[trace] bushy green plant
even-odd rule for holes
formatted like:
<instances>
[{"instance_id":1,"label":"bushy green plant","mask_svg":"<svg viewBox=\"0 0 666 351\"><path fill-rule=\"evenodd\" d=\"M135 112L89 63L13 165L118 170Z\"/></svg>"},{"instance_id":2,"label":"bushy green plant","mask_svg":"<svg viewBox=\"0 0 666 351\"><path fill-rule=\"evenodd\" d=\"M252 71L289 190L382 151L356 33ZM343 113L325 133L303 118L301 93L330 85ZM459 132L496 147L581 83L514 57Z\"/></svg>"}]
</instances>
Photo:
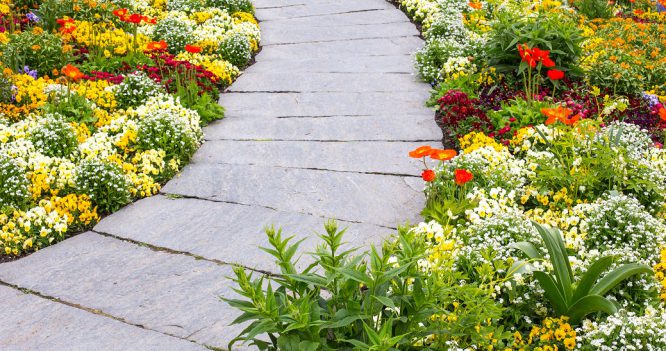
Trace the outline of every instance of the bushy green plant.
<instances>
[{"instance_id":1,"label":"bushy green plant","mask_svg":"<svg viewBox=\"0 0 666 351\"><path fill-rule=\"evenodd\" d=\"M166 153L165 161L175 160L179 162L187 162L196 150L198 145L197 138L183 121L176 118L167 111L160 111L139 121L138 126L136 145L139 150L161 149Z\"/></svg>"},{"instance_id":2,"label":"bushy green plant","mask_svg":"<svg viewBox=\"0 0 666 351\"><path fill-rule=\"evenodd\" d=\"M631 263L625 264L607 273L601 279L600 277L611 267L615 260L615 256L605 256L592 263L584 274L576 280L572 271L567 250L559 230L533 223L540 235L547 250L549 259L552 266L552 272L535 270L531 273L539 283L557 316L568 316L573 324L577 324L587 315L599 312L610 314L617 312L617 306L611 301L603 296L630 277L641 274L654 273L650 267L639 263ZM514 245L532 260L544 260L544 256L531 242L521 242ZM520 261L517 265L526 264Z\"/></svg>"},{"instance_id":3,"label":"bushy green plant","mask_svg":"<svg viewBox=\"0 0 666 351\"><path fill-rule=\"evenodd\" d=\"M0 209L7 207L23 208L31 200L31 194L29 190L30 183L26 176L24 170L19 167L14 160L4 155L0 155Z\"/></svg>"},{"instance_id":4,"label":"bushy green plant","mask_svg":"<svg viewBox=\"0 0 666 351\"><path fill-rule=\"evenodd\" d=\"M244 299L225 299L229 304L244 312L233 323L251 322L229 346L239 341L249 342L262 350L418 350L428 345L434 349L443 349L460 344L488 344L487 333L493 333L497 345L502 345L502 340L511 335L487 323L501 316L501 309L478 287L472 284L459 284L463 278L460 273L450 269L427 271L417 263L426 256L426 242L410 230L400 229L397 240L384 242L381 253L373 247L369 253L356 255L355 250L344 248L342 240L345 230L338 230L336 222L328 222L325 226L326 232L320 236L323 242L311 256L313 263L302 271L296 270L297 255L301 241L291 244L293 237L283 238L282 233L271 228L266 231L271 247L262 249L276 258L282 274L254 279L241 267L234 268L236 290ZM439 318L451 314L453 310L456 318Z\"/></svg>"},{"instance_id":5,"label":"bushy green plant","mask_svg":"<svg viewBox=\"0 0 666 351\"><path fill-rule=\"evenodd\" d=\"M593 19L600 18L607 19L613 17L613 9L607 1L601 0L579 0L574 2L575 5L579 13L583 15L589 19Z\"/></svg>"},{"instance_id":6,"label":"bushy green plant","mask_svg":"<svg viewBox=\"0 0 666 351\"><path fill-rule=\"evenodd\" d=\"M129 190L129 183L119 166L115 164L106 163L98 160L85 160L78 165L75 170L75 180L77 192L81 194L87 194L100 211L107 213L113 212L130 202L131 198Z\"/></svg>"},{"instance_id":7,"label":"bushy green plant","mask_svg":"<svg viewBox=\"0 0 666 351\"><path fill-rule=\"evenodd\" d=\"M174 17L168 17L161 20L154 26L154 35L156 41L165 40L168 44L168 51L173 54L176 54L184 50L185 45L193 43L192 30L193 30L188 23Z\"/></svg>"},{"instance_id":8,"label":"bushy green plant","mask_svg":"<svg viewBox=\"0 0 666 351\"><path fill-rule=\"evenodd\" d=\"M225 9L230 13L239 12L243 12L254 13L254 7L251 0L208 0L207 3L209 7L216 7L220 8Z\"/></svg>"},{"instance_id":9,"label":"bushy green plant","mask_svg":"<svg viewBox=\"0 0 666 351\"><path fill-rule=\"evenodd\" d=\"M199 87L196 82L191 81L186 85L184 84L178 85L175 95L179 98L180 103L186 108L194 110L199 114L201 125L206 125L212 121L220 119L224 117L224 108L213 98L211 94L205 92L201 94Z\"/></svg>"},{"instance_id":10,"label":"bushy green plant","mask_svg":"<svg viewBox=\"0 0 666 351\"><path fill-rule=\"evenodd\" d=\"M526 44L530 47L537 47L541 49L550 51L550 57L556 62L557 67L571 70L575 70L579 58L581 54L582 33L573 17L563 12L541 12L536 16L525 17L521 14L505 11L497 11L497 17L493 23L491 33L486 43L484 52L489 64L501 72L516 71L520 64L521 58L517 49L517 44Z\"/></svg>"},{"instance_id":11,"label":"bushy green plant","mask_svg":"<svg viewBox=\"0 0 666 351\"><path fill-rule=\"evenodd\" d=\"M36 70L40 76L50 74L54 68L61 68L67 64L71 58L70 53L63 50L62 36L45 32L40 34L36 34L31 31L25 31L15 34L9 34L9 42L1 46L2 55L0 58L5 65L17 72L28 66L31 70Z\"/></svg>"},{"instance_id":12,"label":"bushy green plant","mask_svg":"<svg viewBox=\"0 0 666 351\"><path fill-rule=\"evenodd\" d=\"M148 98L156 95L159 93L164 91L163 87L147 76L145 72L141 71L137 71L126 75L121 83L113 87L117 103L119 108L125 109L138 106L144 103Z\"/></svg>"},{"instance_id":13,"label":"bushy green plant","mask_svg":"<svg viewBox=\"0 0 666 351\"><path fill-rule=\"evenodd\" d=\"M46 114L50 114L62 116L66 121L92 124L98 120L94 113L92 103L83 96L79 95L68 88L60 85L54 85L45 90L50 100L41 108Z\"/></svg>"},{"instance_id":14,"label":"bushy green plant","mask_svg":"<svg viewBox=\"0 0 666 351\"><path fill-rule=\"evenodd\" d=\"M47 115L40 121L39 125L31 130L30 135L30 139L37 150L46 156L55 157L67 157L76 150L78 145L76 132L72 126L68 123L60 115Z\"/></svg>"},{"instance_id":15,"label":"bushy green plant","mask_svg":"<svg viewBox=\"0 0 666 351\"><path fill-rule=\"evenodd\" d=\"M516 130L529 125L537 125L544 122L544 116L540 109L547 107L550 107L550 103L542 101L533 101L529 104L525 99L519 98L502 102L500 109L496 111L492 110L488 111L488 116L493 123L496 129L500 129L510 124L513 129Z\"/></svg>"},{"instance_id":16,"label":"bushy green plant","mask_svg":"<svg viewBox=\"0 0 666 351\"><path fill-rule=\"evenodd\" d=\"M250 61L252 56L251 45L248 37L240 33L232 33L225 38L219 45L219 52L222 57L234 65L242 69L246 67Z\"/></svg>"}]
</instances>

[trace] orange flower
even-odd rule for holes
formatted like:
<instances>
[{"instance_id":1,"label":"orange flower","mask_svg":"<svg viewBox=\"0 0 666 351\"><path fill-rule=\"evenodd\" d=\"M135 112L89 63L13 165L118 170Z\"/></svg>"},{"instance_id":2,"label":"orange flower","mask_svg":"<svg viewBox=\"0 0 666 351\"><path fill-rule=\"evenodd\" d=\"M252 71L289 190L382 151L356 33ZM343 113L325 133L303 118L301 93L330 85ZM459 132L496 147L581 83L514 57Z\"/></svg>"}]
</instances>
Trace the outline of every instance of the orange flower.
<instances>
[{"instance_id":1,"label":"orange flower","mask_svg":"<svg viewBox=\"0 0 666 351\"><path fill-rule=\"evenodd\" d=\"M427 182L431 182L435 180L436 178L436 174L433 170L429 169L427 169L422 172L422 179Z\"/></svg>"},{"instance_id":2,"label":"orange flower","mask_svg":"<svg viewBox=\"0 0 666 351\"><path fill-rule=\"evenodd\" d=\"M162 40L163 41L155 42L151 42L147 44L147 50L151 51L162 50L166 49L168 45L167 45L166 41Z\"/></svg>"},{"instance_id":3,"label":"orange flower","mask_svg":"<svg viewBox=\"0 0 666 351\"><path fill-rule=\"evenodd\" d=\"M662 121L666 121L666 109L663 107L661 107L658 111L659 116L661 120Z\"/></svg>"},{"instance_id":4,"label":"orange flower","mask_svg":"<svg viewBox=\"0 0 666 351\"><path fill-rule=\"evenodd\" d=\"M568 125L572 123L568 123L568 117L572 114L572 110L561 106L554 108L542 108L541 111L546 117L548 117L545 123L547 125L549 125L559 121ZM579 119L581 117L577 115Z\"/></svg>"},{"instance_id":5,"label":"orange flower","mask_svg":"<svg viewBox=\"0 0 666 351\"><path fill-rule=\"evenodd\" d=\"M409 151L409 156L413 158L420 158L428 156L432 154L433 150L430 146L421 146L414 150L410 152Z\"/></svg>"},{"instance_id":6,"label":"orange flower","mask_svg":"<svg viewBox=\"0 0 666 351\"><path fill-rule=\"evenodd\" d=\"M456 169L454 172L456 184L461 186L472 180L474 178L473 174L469 171L465 169Z\"/></svg>"},{"instance_id":7,"label":"orange flower","mask_svg":"<svg viewBox=\"0 0 666 351\"><path fill-rule=\"evenodd\" d=\"M124 21L124 19L127 15L128 13L128 9L126 8L120 8L122 9L117 9L112 12L113 14L114 15Z\"/></svg>"},{"instance_id":8,"label":"orange flower","mask_svg":"<svg viewBox=\"0 0 666 351\"><path fill-rule=\"evenodd\" d=\"M185 47L185 50L190 53L200 53L202 50L202 48L200 47L187 44Z\"/></svg>"},{"instance_id":9,"label":"orange flower","mask_svg":"<svg viewBox=\"0 0 666 351\"><path fill-rule=\"evenodd\" d=\"M84 74L76 67L69 64L62 68L62 72L65 76L74 81L76 81L84 77Z\"/></svg>"},{"instance_id":10,"label":"orange flower","mask_svg":"<svg viewBox=\"0 0 666 351\"><path fill-rule=\"evenodd\" d=\"M457 154L456 150L450 149L432 149L431 152L430 157L433 159L443 161L449 160L456 156Z\"/></svg>"},{"instance_id":11,"label":"orange flower","mask_svg":"<svg viewBox=\"0 0 666 351\"><path fill-rule=\"evenodd\" d=\"M482 4L479 2L473 2L473 1L468 3L468 6L476 10L478 10L482 8Z\"/></svg>"}]
</instances>

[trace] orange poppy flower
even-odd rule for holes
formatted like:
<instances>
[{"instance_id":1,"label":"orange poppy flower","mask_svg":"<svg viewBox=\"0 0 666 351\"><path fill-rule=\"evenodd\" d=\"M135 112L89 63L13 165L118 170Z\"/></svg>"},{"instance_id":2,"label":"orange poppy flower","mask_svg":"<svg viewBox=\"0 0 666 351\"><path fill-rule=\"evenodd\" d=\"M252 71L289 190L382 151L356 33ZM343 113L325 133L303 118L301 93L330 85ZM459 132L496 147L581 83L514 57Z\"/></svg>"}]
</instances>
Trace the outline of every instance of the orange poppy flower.
<instances>
[{"instance_id":1,"label":"orange poppy flower","mask_svg":"<svg viewBox=\"0 0 666 351\"><path fill-rule=\"evenodd\" d=\"M122 9L117 9L112 12L114 16L118 17L122 20L124 21L124 19L127 15L128 13L128 9L126 8L120 8Z\"/></svg>"},{"instance_id":2,"label":"orange poppy flower","mask_svg":"<svg viewBox=\"0 0 666 351\"><path fill-rule=\"evenodd\" d=\"M449 160L456 156L457 154L456 150L450 149L432 149L431 152L430 157L433 159L443 161Z\"/></svg>"},{"instance_id":3,"label":"orange poppy flower","mask_svg":"<svg viewBox=\"0 0 666 351\"><path fill-rule=\"evenodd\" d=\"M479 2L473 2L473 1L468 3L468 6L476 10L478 10L482 8L482 4Z\"/></svg>"},{"instance_id":4,"label":"orange poppy flower","mask_svg":"<svg viewBox=\"0 0 666 351\"><path fill-rule=\"evenodd\" d=\"M168 45L167 45L166 41L162 40L163 41L155 42L151 42L147 44L147 50L151 51L162 50L166 49Z\"/></svg>"},{"instance_id":5,"label":"orange poppy flower","mask_svg":"<svg viewBox=\"0 0 666 351\"><path fill-rule=\"evenodd\" d=\"M187 44L185 47L185 50L190 53L200 53L202 50L202 48L200 47Z\"/></svg>"},{"instance_id":6,"label":"orange poppy flower","mask_svg":"<svg viewBox=\"0 0 666 351\"><path fill-rule=\"evenodd\" d=\"M409 156L413 158L420 158L428 156L432 154L433 150L430 146L421 146L414 150L410 152L409 151Z\"/></svg>"},{"instance_id":7,"label":"orange poppy flower","mask_svg":"<svg viewBox=\"0 0 666 351\"><path fill-rule=\"evenodd\" d=\"M465 169L456 169L454 172L455 180L456 184L461 186L472 180L474 178L473 174L469 171Z\"/></svg>"},{"instance_id":8,"label":"orange poppy flower","mask_svg":"<svg viewBox=\"0 0 666 351\"><path fill-rule=\"evenodd\" d=\"M662 121L666 121L666 109L663 107L661 107L658 111L659 116L661 120Z\"/></svg>"},{"instance_id":9,"label":"orange poppy flower","mask_svg":"<svg viewBox=\"0 0 666 351\"><path fill-rule=\"evenodd\" d=\"M431 182L435 180L436 178L436 174L433 170L429 169L427 169L422 172L422 179L427 182Z\"/></svg>"},{"instance_id":10,"label":"orange poppy flower","mask_svg":"<svg viewBox=\"0 0 666 351\"><path fill-rule=\"evenodd\" d=\"M74 81L76 81L84 77L85 75L76 67L69 64L62 68L62 72L65 76Z\"/></svg>"},{"instance_id":11,"label":"orange poppy flower","mask_svg":"<svg viewBox=\"0 0 666 351\"><path fill-rule=\"evenodd\" d=\"M568 121L568 117L572 114L573 111L567 108L559 106L555 108L542 108L541 111L548 118L545 122L546 125L549 125L559 121L568 125L569 125ZM580 118L580 116L577 117Z\"/></svg>"}]
</instances>

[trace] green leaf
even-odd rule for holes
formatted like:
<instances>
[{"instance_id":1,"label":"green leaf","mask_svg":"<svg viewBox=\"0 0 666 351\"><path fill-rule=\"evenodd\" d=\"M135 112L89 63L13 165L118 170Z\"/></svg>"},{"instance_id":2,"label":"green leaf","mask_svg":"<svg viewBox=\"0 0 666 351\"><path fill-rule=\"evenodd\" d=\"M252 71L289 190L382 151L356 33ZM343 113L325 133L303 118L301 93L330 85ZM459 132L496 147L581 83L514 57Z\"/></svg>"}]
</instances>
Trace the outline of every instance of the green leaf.
<instances>
[{"instance_id":1,"label":"green leaf","mask_svg":"<svg viewBox=\"0 0 666 351\"><path fill-rule=\"evenodd\" d=\"M634 275L646 273L653 273L652 269L648 266L638 263L630 263L619 267L606 275L591 289L590 293L597 295L604 295L613 288L626 279Z\"/></svg>"},{"instance_id":2,"label":"green leaf","mask_svg":"<svg viewBox=\"0 0 666 351\"><path fill-rule=\"evenodd\" d=\"M372 284L372 280L369 276L364 273L363 273L351 268L341 268L337 270L343 275L348 278L368 286Z\"/></svg>"},{"instance_id":3,"label":"green leaf","mask_svg":"<svg viewBox=\"0 0 666 351\"><path fill-rule=\"evenodd\" d=\"M540 234L548 250L553 267L554 273L557 280L557 286L563 297L566 305L570 301L573 294L572 284L573 276L565 246L559 231L555 229L551 229L534 222L535 227Z\"/></svg>"},{"instance_id":4,"label":"green leaf","mask_svg":"<svg viewBox=\"0 0 666 351\"><path fill-rule=\"evenodd\" d=\"M598 295L588 295L575 302L563 315L569 316L572 323L577 323L590 313L603 312L607 314L612 314L617 312L617 308L610 300Z\"/></svg>"},{"instance_id":5,"label":"green leaf","mask_svg":"<svg viewBox=\"0 0 666 351\"><path fill-rule=\"evenodd\" d=\"M576 301L582 298L590 293L590 291L596 282L603 272L607 270L612 264L614 260L614 256L606 256L597 260L591 265L590 265L585 274L580 281L576 289L575 289L572 301Z\"/></svg>"},{"instance_id":6,"label":"green leaf","mask_svg":"<svg viewBox=\"0 0 666 351\"><path fill-rule=\"evenodd\" d=\"M393 308L396 308L396 306L392 299L389 298L384 296L371 296L375 299L381 303L385 306Z\"/></svg>"},{"instance_id":7,"label":"green leaf","mask_svg":"<svg viewBox=\"0 0 666 351\"><path fill-rule=\"evenodd\" d=\"M532 243L528 242L519 242L511 245L511 247L513 247L523 252L528 258L533 259L541 259L544 257L543 256L539 250Z\"/></svg>"},{"instance_id":8,"label":"green leaf","mask_svg":"<svg viewBox=\"0 0 666 351\"><path fill-rule=\"evenodd\" d=\"M545 292L545 295L551 303L556 312L560 315L565 313L567 309L567 304L565 299L552 277L544 272L540 271L535 271L533 274L540 284L540 285Z\"/></svg>"}]
</instances>

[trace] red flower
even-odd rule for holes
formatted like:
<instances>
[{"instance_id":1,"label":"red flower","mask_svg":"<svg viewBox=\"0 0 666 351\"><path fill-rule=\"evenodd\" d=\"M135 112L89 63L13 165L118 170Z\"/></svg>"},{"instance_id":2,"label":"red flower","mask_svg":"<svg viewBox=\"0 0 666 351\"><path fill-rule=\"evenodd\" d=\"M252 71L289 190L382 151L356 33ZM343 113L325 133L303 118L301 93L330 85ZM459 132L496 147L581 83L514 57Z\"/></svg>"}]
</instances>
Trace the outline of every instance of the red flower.
<instances>
[{"instance_id":1,"label":"red flower","mask_svg":"<svg viewBox=\"0 0 666 351\"><path fill-rule=\"evenodd\" d=\"M522 61L527 63L531 68L535 68L540 61L544 67L550 68L555 66L555 62L550 58L550 50L543 50L536 47L531 48L526 44L518 44L517 48Z\"/></svg>"},{"instance_id":2,"label":"red flower","mask_svg":"<svg viewBox=\"0 0 666 351\"><path fill-rule=\"evenodd\" d=\"M155 42L151 42L147 44L147 50L151 51L162 50L166 49L167 48L167 44L166 41L162 40L163 41Z\"/></svg>"},{"instance_id":3,"label":"red flower","mask_svg":"<svg viewBox=\"0 0 666 351\"><path fill-rule=\"evenodd\" d=\"M660 107L662 108L659 108L658 113L661 121L666 121L666 109L664 107Z\"/></svg>"},{"instance_id":4,"label":"red flower","mask_svg":"<svg viewBox=\"0 0 666 351\"><path fill-rule=\"evenodd\" d=\"M120 18L122 20L124 19L128 12L128 9L126 8L120 8L122 9L117 9L112 12L115 16Z\"/></svg>"},{"instance_id":5,"label":"red flower","mask_svg":"<svg viewBox=\"0 0 666 351\"><path fill-rule=\"evenodd\" d=\"M526 44L518 44L517 49L518 47L519 54L523 62L526 62L529 66L533 68L537 66L537 61L533 56L533 50L529 48L530 47Z\"/></svg>"},{"instance_id":6,"label":"red flower","mask_svg":"<svg viewBox=\"0 0 666 351\"><path fill-rule=\"evenodd\" d=\"M422 179L427 182L431 182L435 180L436 178L436 174L433 170L429 169L427 169L422 172Z\"/></svg>"},{"instance_id":7,"label":"red flower","mask_svg":"<svg viewBox=\"0 0 666 351\"><path fill-rule=\"evenodd\" d=\"M552 69L547 72L548 77L552 80L556 81L564 78L565 74L563 71L555 69Z\"/></svg>"},{"instance_id":8,"label":"red flower","mask_svg":"<svg viewBox=\"0 0 666 351\"><path fill-rule=\"evenodd\" d=\"M132 14L128 17L125 18L124 21L135 24L139 24L143 21L145 17L139 14L133 13L135 14Z\"/></svg>"},{"instance_id":9,"label":"red flower","mask_svg":"<svg viewBox=\"0 0 666 351\"><path fill-rule=\"evenodd\" d=\"M185 47L185 50L190 53L200 53L202 50L202 48L200 47L187 44Z\"/></svg>"},{"instance_id":10,"label":"red flower","mask_svg":"<svg viewBox=\"0 0 666 351\"><path fill-rule=\"evenodd\" d=\"M465 169L457 169L454 171L455 177L455 183L461 186L465 184L473 179L473 174L469 171Z\"/></svg>"}]
</instances>

